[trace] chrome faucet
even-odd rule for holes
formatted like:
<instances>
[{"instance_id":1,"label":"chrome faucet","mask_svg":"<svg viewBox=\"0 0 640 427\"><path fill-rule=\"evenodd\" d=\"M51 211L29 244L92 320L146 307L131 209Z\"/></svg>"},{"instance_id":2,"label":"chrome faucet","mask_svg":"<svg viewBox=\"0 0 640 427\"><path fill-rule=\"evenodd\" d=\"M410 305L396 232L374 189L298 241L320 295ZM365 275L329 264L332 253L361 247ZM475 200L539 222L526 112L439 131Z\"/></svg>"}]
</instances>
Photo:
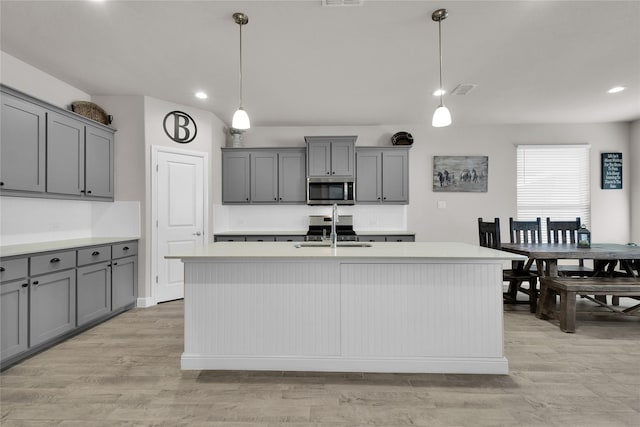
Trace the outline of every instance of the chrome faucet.
<instances>
[{"instance_id":1,"label":"chrome faucet","mask_svg":"<svg viewBox=\"0 0 640 427\"><path fill-rule=\"evenodd\" d=\"M336 248L337 244L337 236L336 225L339 221L338 216L338 207L337 202L333 204L332 214L331 235L331 239L332 241L331 246L332 248Z\"/></svg>"}]
</instances>

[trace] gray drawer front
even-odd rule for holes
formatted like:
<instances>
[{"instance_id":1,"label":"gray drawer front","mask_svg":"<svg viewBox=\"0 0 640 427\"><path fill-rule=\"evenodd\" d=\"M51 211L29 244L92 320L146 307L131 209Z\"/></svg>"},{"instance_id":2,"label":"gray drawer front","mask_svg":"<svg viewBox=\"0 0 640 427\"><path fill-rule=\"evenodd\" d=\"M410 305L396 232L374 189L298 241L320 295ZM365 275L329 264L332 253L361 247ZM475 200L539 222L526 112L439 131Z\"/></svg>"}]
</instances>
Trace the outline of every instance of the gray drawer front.
<instances>
[{"instance_id":1,"label":"gray drawer front","mask_svg":"<svg viewBox=\"0 0 640 427\"><path fill-rule=\"evenodd\" d=\"M249 242L274 242L275 240L275 236L271 235L261 235L255 236L257 235L252 235L250 236L246 236L246 241Z\"/></svg>"},{"instance_id":2,"label":"gray drawer front","mask_svg":"<svg viewBox=\"0 0 640 427\"><path fill-rule=\"evenodd\" d=\"M0 260L0 282L4 282L17 279L23 278L27 276L28 272L28 258L17 258L19 259Z\"/></svg>"},{"instance_id":3,"label":"gray drawer front","mask_svg":"<svg viewBox=\"0 0 640 427\"><path fill-rule=\"evenodd\" d=\"M276 235L275 237L276 241L283 242L281 241L288 242L286 241L293 242L304 242L306 236L304 235Z\"/></svg>"},{"instance_id":4,"label":"gray drawer front","mask_svg":"<svg viewBox=\"0 0 640 427\"><path fill-rule=\"evenodd\" d=\"M30 257L30 273L32 276L58 271L75 267L75 251L55 252L43 255L35 256Z\"/></svg>"},{"instance_id":5,"label":"gray drawer front","mask_svg":"<svg viewBox=\"0 0 640 427\"><path fill-rule=\"evenodd\" d=\"M90 264L98 262L107 261L111 259L111 246L101 246L97 247L93 247L78 250L78 266Z\"/></svg>"},{"instance_id":6,"label":"gray drawer front","mask_svg":"<svg viewBox=\"0 0 640 427\"><path fill-rule=\"evenodd\" d=\"M124 257L136 255L138 246L137 242L125 242L127 243L116 244L112 245L112 259L116 259Z\"/></svg>"},{"instance_id":7,"label":"gray drawer front","mask_svg":"<svg viewBox=\"0 0 640 427\"><path fill-rule=\"evenodd\" d=\"M389 242L414 242L415 240L415 236L411 235L388 235L386 241Z\"/></svg>"}]
</instances>

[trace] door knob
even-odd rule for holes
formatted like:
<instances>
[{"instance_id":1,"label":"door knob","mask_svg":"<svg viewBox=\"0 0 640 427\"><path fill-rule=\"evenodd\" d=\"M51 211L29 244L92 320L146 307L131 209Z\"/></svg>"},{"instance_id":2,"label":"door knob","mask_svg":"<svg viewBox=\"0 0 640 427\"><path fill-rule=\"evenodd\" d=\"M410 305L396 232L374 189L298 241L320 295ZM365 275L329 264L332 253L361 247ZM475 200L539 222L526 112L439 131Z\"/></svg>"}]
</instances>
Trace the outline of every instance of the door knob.
<instances>
[{"instance_id":1,"label":"door knob","mask_svg":"<svg viewBox=\"0 0 640 427\"><path fill-rule=\"evenodd\" d=\"M202 233L199 231L195 233L192 234L196 236L201 236Z\"/></svg>"}]
</instances>

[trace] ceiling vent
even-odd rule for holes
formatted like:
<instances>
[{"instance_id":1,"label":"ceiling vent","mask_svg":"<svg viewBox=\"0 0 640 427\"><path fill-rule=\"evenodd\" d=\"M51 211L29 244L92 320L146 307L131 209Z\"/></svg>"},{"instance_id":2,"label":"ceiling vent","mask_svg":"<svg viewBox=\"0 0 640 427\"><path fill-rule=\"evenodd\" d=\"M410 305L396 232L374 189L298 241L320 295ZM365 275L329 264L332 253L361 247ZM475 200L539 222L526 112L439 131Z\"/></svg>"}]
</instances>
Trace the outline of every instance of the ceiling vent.
<instances>
[{"instance_id":1,"label":"ceiling vent","mask_svg":"<svg viewBox=\"0 0 640 427\"><path fill-rule=\"evenodd\" d=\"M322 0L322 6L361 6L364 0Z\"/></svg>"},{"instance_id":2,"label":"ceiling vent","mask_svg":"<svg viewBox=\"0 0 640 427\"><path fill-rule=\"evenodd\" d=\"M460 85L456 86L452 92L452 95L465 95L477 87L477 84L458 84Z\"/></svg>"}]
</instances>

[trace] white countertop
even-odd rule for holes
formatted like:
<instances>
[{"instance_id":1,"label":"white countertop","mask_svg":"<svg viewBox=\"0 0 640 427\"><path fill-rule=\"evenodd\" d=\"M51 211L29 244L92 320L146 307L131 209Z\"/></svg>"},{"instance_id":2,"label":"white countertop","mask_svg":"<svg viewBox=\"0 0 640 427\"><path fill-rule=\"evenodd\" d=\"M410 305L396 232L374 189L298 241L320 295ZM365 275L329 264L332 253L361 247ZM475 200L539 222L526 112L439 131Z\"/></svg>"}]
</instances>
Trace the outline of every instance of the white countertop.
<instances>
[{"instance_id":1,"label":"white countertop","mask_svg":"<svg viewBox=\"0 0 640 427\"><path fill-rule=\"evenodd\" d=\"M185 261L208 260L277 259L413 259L433 259L502 260L527 260L523 256L464 243L452 242L378 242L368 243L369 247L359 247L354 242L351 246L334 248L317 246L296 248L297 243L285 242L218 242L201 247L173 254L165 257L171 259L181 259Z\"/></svg>"},{"instance_id":2,"label":"white countertop","mask_svg":"<svg viewBox=\"0 0 640 427\"><path fill-rule=\"evenodd\" d=\"M34 243L0 246L0 256L5 257L31 254L35 253L69 249L81 247L115 243L136 240L140 237L93 237L91 238L86 238L63 240Z\"/></svg>"}]
</instances>

